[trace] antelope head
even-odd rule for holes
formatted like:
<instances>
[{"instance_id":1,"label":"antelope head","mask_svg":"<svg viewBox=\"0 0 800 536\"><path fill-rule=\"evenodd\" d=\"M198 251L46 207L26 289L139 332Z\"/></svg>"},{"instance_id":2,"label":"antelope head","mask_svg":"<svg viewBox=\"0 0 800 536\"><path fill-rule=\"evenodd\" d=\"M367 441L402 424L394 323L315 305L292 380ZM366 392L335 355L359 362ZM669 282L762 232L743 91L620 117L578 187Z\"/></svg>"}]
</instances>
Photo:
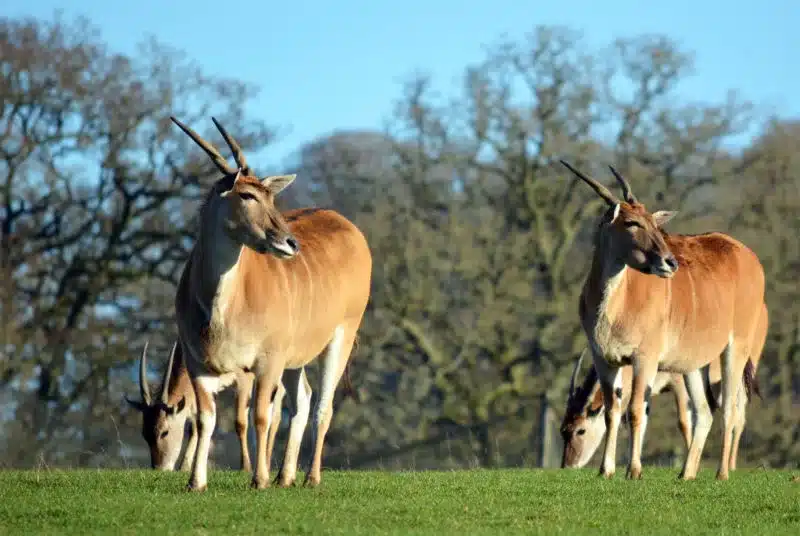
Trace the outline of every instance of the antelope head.
<instances>
[{"instance_id":1,"label":"antelope head","mask_svg":"<svg viewBox=\"0 0 800 536\"><path fill-rule=\"evenodd\" d=\"M676 213L672 211L659 211L651 213L636 199L628 183L613 167L608 166L623 190L623 201L615 197L604 185L580 172L563 160L560 162L579 178L591 186L609 207L602 218L598 231L597 248L609 262L626 265L645 274L653 274L663 278L671 278L678 269L678 262L666 243L661 229Z\"/></svg>"},{"instance_id":2,"label":"antelope head","mask_svg":"<svg viewBox=\"0 0 800 536\"><path fill-rule=\"evenodd\" d=\"M141 401L134 401L126 396L127 403L142 413L142 434L150 449L152 468L161 470L172 471L179 457L184 435L185 422L189 412L186 409L186 399L184 395L173 405L169 404L169 388L170 378L178 343L176 342L173 346L164 376L161 393L157 400L153 400L146 374L146 362L147 342L141 356L139 372L139 380Z\"/></svg>"},{"instance_id":3,"label":"antelope head","mask_svg":"<svg viewBox=\"0 0 800 536\"><path fill-rule=\"evenodd\" d=\"M295 175L268 176L261 178L254 176L239 145L231 135L212 117L213 122L222 135L233 154L238 168L231 168L213 145L199 136L196 132L172 116L171 120L204 150L224 176L215 183L206 206L214 216L214 224L219 226L235 244L246 246L259 253L273 255L279 258L291 258L297 254L300 246L290 231L287 224L280 211L275 206L275 196L294 181Z\"/></svg>"},{"instance_id":4,"label":"antelope head","mask_svg":"<svg viewBox=\"0 0 800 536\"><path fill-rule=\"evenodd\" d=\"M569 390L566 410L561 427L561 433L564 445L561 468L581 468L589 461L600 444L606 429L604 415L603 398L599 395L599 383L593 369L582 386L576 388L576 382L586 350L583 351L578 359L573 370Z\"/></svg>"}]
</instances>

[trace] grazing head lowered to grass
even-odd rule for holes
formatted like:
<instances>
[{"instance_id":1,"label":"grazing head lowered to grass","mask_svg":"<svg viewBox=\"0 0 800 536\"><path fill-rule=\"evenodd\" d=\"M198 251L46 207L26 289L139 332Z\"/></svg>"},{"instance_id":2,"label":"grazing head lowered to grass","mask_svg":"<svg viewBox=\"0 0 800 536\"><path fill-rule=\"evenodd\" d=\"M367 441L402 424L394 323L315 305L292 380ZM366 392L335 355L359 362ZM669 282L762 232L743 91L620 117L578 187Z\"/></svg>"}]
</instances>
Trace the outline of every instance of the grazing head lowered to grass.
<instances>
[{"instance_id":1,"label":"grazing head lowered to grass","mask_svg":"<svg viewBox=\"0 0 800 536\"><path fill-rule=\"evenodd\" d=\"M140 402L126 397L127 403L142 413L142 435L149 447L152 468L164 471L173 471L179 458L185 435L185 426L188 421L190 428L190 435L180 468L184 472L190 469L194 459L197 442L197 405L193 387L183 360L181 346L176 342L173 346L163 376L161 391L158 397L153 399L147 377L147 353L148 343L145 344L140 360L139 372ZM247 441L250 402L254 377L252 373L240 373L236 379L236 432L240 446L240 461L242 470L249 472L252 470ZM273 411L273 420L269 435L269 450L274 446L274 439L280 423L281 401L285 390L280 383Z\"/></svg>"}]
</instances>

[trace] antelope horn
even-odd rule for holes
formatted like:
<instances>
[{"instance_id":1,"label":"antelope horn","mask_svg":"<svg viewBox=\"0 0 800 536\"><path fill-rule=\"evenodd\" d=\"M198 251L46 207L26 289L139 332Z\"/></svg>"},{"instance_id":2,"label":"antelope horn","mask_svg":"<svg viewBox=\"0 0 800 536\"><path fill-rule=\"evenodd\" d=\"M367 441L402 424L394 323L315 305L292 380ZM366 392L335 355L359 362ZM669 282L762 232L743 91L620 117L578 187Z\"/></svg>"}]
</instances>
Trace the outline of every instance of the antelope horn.
<instances>
[{"instance_id":1,"label":"antelope horn","mask_svg":"<svg viewBox=\"0 0 800 536\"><path fill-rule=\"evenodd\" d=\"M592 187L598 195L604 199L609 205L613 206L619 203L619 200L612 194L610 190L596 180L585 175L574 168L564 160L559 161L574 174Z\"/></svg>"},{"instance_id":2,"label":"antelope horn","mask_svg":"<svg viewBox=\"0 0 800 536\"><path fill-rule=\"evenodd\" d=\"M164 404L167 404L169 395L168 392L169 388L169 384L175 356L177 348L178 342L176 341L173 346L169 357L166 370L164 374L162 385L161 400Z\"/></svg>"},{"instance_id":3,"label":"antelope horn","mask_svg":"<svg viewBox=\"0 0 800 536\"><path fill-rule=\"evenodd\" d=\"M609 165L609 168L614 176L617 180L623 190L623 196L626 202L631 203L629 204L637 203L637 199L634 195L630 186L626 179L619 173L615 169L613 166Z\"/></svg>"},{"instance_id":4,"label":"antelope horn","mask_svg":"<svg viewBox=\"0 0 800 536\"><path fill-rule=\"evenodd\" d=\"M239 168L243 171L245 175L250 175L250 169L246 161L246 159L239 145L236 141L213 116L212 120L222 135L233 154L233 156Z\"/></svg>"},{"instance_id":5,"label":"antelope horn","mask_svg":"<svg viewBox=\"0 0 800 536\"><path fill-rule=\"evenodd\" d=\"M197 144L206 152L218 169L226 175L232 175L236 170L230 167L214 146L205 140L189 127L185 125L172 115L170 119L178 126Z\"/></svg>"},{"instance_id":6,"label":"antelope horn","mask_svg":"<svg viewBox=\"0 0 800 536\"><path fill-rule=\"evenodd\" d=\"M582 361L586 352L585 348L580 355L574 367L570 383L569 394L570 398L574 395L575 389L575 385L579 371L581 367Z\"/></svg>"},{"instance_id":7,"label":"antelope horn","mask_svg":"<svg viewBox=\"0 0 800 536\"><path fill-rule=\"evenodd\" d=\"M139 373L140 395L143 402L147 405L151 405L151 396L147 378L146 365L146 354L149 341L146 341L141 355Z\"/></svg>"}]
</instances>

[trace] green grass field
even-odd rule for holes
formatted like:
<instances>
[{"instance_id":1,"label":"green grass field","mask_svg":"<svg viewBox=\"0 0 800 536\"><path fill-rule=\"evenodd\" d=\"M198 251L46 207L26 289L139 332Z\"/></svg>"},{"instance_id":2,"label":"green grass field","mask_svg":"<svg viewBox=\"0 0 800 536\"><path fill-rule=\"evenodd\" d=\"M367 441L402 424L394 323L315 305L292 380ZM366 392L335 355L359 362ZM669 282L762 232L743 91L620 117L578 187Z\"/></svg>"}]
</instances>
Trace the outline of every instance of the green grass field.
<instances>
[{"instance_id":1,"label":"green grass field","mask_svg":"<svg viewBox=\"0 0 800 536\"><path fill-rule=\"evenodd\" d=\"M208 491L202 495L184 492L187 474L146 471L0 471L0 534L183 534L454 534L673 534L800 534L800 485L789 471L738 470L727 483L715 482L712 470L703 471L696 482L677 482L675 470L646 468L643 481L601 480L594 470L570 471L513 470L444 472L324 472L322 485L316 489L270 489L258 492L248 489L249 476L239 472L211 471Z\"/></svg>"}]
</instances>

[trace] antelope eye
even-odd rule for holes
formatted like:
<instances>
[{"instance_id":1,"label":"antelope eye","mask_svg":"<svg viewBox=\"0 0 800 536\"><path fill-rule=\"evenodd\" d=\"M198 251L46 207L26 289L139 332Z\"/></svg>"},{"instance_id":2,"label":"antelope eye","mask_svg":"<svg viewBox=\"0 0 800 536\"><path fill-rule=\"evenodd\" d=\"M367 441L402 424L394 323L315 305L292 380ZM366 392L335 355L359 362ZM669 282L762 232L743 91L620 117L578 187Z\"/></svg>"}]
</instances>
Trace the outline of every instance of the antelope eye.
<instances>
[{"instance_id":1,"label":"antelope eye","mask_svg":"<svg viewBox=\"0 0 800 536\"><path fill-rule=\"evenodd\" d=\"M168 435L169 431L167 430L168 431L164 431L160 434L160 438L164 438Z\"/></svg>"},{"instance_id":2,"label":"antelope eye","mask_svg":"<svg viewBox=\"0 0 800 536\"><path fill-rule=\"evenodd\" d=\"M580 436L585 434L586 430L584 429L579 429L576 434Z\"/></svg>"},{"instance_id":3,"label":"antelope eye","mask_svg":"<svg viewBox=\"0 0 800 536\"><path fill-rule=\"evenodd\" d=\"M237 195L243 200L255 200L256 198L254 195L248 192L241 192Z\"/></svg>"},{"instance_id":4,"label":"antelope eye","mask_svg":"<svg viewBox=\"0 0 800 536\"><path fill-rule=\"evenodd\" d=\"M639 223L635 221L625 221L624 224L625 227L628 228L640 227Z\"/></svg>"}]
</instances>

